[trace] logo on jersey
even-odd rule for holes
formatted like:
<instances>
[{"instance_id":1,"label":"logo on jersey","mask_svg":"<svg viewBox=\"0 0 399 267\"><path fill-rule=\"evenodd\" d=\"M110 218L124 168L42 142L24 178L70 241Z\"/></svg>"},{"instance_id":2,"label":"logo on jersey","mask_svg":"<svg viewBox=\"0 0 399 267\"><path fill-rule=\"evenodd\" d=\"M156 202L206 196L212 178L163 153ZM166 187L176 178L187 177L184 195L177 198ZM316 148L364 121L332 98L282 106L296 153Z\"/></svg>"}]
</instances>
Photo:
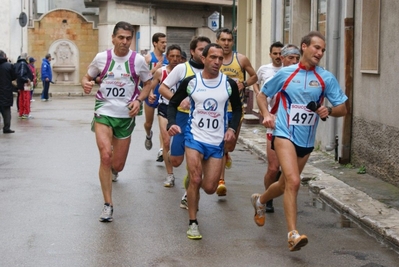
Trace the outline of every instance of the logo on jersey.
<instances>
[{"instance_id":1,"label":"logo on jersey","mask_svg":"<svg viewBox=\"0 0 399 267\"><path fill-rule=\"evenodd\" d=\"M218 107L218 104L216 100L212 98L209 98L205 100L203 106L204 110L209 111L216 111Z\"/></svg>"},{"instance_id":2,"label":"logo on jersey","mask_svg":"<svg viewBox=\"0 0 399 267\"><path fill-rule=\"evenodd\" d=\"M309 86L314 87L320 87L320 83L316 80L312 80L309 82Z\"/></svg>"},{"instance_id":3,"label":"logo on jersey","mask_svg":"<svg viewBox=\"0 0 399 267\"><path fill-rule=\"evenodd\" d=\"M121 73L121 77L124 78L130 78L131 75L128 73Z\"/></svg>"},{"instance_id":4,"label":"logo on jersey","mask_svg":"<svg viewBox=\"0 0 399 267\"><path fill-rule=\"evenodd\" d=\"M107 77L111 78L115 78L113 77L115 76L113 72L108 72L107 75Z\"/></svg>"}]
</instances>

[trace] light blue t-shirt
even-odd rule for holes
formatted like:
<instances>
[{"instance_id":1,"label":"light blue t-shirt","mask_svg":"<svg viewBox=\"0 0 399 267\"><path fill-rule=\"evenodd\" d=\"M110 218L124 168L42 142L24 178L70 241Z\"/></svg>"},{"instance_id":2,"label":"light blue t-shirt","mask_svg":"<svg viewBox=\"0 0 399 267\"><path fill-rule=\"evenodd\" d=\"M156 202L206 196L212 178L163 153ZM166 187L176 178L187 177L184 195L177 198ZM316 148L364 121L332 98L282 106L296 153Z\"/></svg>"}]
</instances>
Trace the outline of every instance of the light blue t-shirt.
<instances>
[{"instance_id":1,"label":"light blue t-shirt","mask_svg":"<svg viewBox=\"0 0 399 267\"><path fill-rule=\"evenodd\" d=\"M313 69L307 70L301 63L285 67L278 71L275 76L265 83L260 91L270 98L276 95L279 106L276 115L277 116L273 136L285 137L298 146L307 148L314 147L316 130L320 116L306 108L307 104L312 101L322 104L325 96L330 101L333 106L337 106L343 103L348 99L341 89L337 80L333 74L317 66Z\"/></svg>"}]
</instances>

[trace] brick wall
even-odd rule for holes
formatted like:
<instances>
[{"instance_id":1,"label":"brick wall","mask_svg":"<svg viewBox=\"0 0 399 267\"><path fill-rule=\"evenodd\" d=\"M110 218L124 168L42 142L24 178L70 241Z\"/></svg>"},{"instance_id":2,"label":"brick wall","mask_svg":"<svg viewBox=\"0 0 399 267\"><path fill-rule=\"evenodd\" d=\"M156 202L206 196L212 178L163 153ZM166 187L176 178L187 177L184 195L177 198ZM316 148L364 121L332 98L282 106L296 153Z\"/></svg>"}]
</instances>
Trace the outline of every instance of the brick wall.
<instances>
[{"instance_id":1,"label":"brick wall","mask_svg":"<svg viewBox=\"0 0 399 267\"><path fill-rule=\"evenodd\" d=\"M85 75L88 66L94 57L98 52L98 29L94 29L94 23L86 21L86 19L81 15L71 10L63 9L56 9L46 14L38 20L34 21L33 25L34 26L28 29L28 54L37 59L36 66L40 74L41 61L48 52L51 45L55 40L64 39L71 41L78 47L79 53L79 81Z\"/></svg>"}]
</instances>

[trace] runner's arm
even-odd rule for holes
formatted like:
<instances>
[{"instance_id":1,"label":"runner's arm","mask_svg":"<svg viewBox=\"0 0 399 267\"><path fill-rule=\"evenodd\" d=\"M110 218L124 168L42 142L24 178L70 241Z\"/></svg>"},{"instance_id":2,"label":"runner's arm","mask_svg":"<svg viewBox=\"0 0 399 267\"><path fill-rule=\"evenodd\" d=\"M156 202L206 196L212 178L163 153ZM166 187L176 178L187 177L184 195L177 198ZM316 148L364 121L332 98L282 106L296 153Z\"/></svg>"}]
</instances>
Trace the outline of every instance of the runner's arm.
<instances>
[{"instance_id":1,"label":"runner's arm","mask_svg":"<svg viewBox=\"0 0 399 267\"><path fill-rule=\"evenodd\" d=\"M170 100L169 102L167 114L168 123L167 126L167 131L172 125L176 124L176 119L177 109L181 102L183 100L188 96L187 89L187 88L189 81L195 76L191 76L193 77L186 78L179 86L177 90Z\"/></svg>"},{"instance_id":2,"label":"runner's arm","mask_svg":"<svg viewBox=\"0 0 399 267\"><path fill-rule=\"evenodd\" d=\"M248 73L250 77L238 85L239 90L245 89L247 87L253 85L258 81L258 77L256 72L252 66L251 63L247 57L241 54L238 54L238 59L244 71Z\"/></svg>"},{"instance_id":3,"label":"runner's arm","mask_svg":"<svg viewBox=\"0 0 399 267\"><path fill-rule=\"evenodd\" d=\"M235 81L229 78L228 81L231 87L232 91L232 92L229 98L232 108L232 114L233 114L231 122L229 126L229 128L231 128L235 131L237 131L241 118L242 114L242 105L237 84Z\"/></svg>"}]
</instances>

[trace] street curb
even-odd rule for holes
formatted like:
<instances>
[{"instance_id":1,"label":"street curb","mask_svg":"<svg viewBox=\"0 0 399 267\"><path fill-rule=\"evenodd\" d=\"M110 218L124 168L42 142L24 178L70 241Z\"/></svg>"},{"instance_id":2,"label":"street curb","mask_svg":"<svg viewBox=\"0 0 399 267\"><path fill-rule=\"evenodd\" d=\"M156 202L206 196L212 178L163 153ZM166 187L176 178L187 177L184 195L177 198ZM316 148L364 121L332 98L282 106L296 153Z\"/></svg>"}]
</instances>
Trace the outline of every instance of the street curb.
<instances>
[{"instance_id":1,"label":"street curb","mask_svg":"<svg viewBox=\"0 0 399 267\"><path fill-rule=\"evenodd\" d=\"M370 235L374 235L380 240L390 244L399 252L399 211L384 204L379 201L372 198L365 193L348 185L340 180L307 163L302 173L303 177L311 178L308 184L311 191L319 196L323 200L344 215L366 230ZM238 140L261 158L266 161L267 157L266 152L253 142L240 136Z\"/></svg>"}]
</instances>

